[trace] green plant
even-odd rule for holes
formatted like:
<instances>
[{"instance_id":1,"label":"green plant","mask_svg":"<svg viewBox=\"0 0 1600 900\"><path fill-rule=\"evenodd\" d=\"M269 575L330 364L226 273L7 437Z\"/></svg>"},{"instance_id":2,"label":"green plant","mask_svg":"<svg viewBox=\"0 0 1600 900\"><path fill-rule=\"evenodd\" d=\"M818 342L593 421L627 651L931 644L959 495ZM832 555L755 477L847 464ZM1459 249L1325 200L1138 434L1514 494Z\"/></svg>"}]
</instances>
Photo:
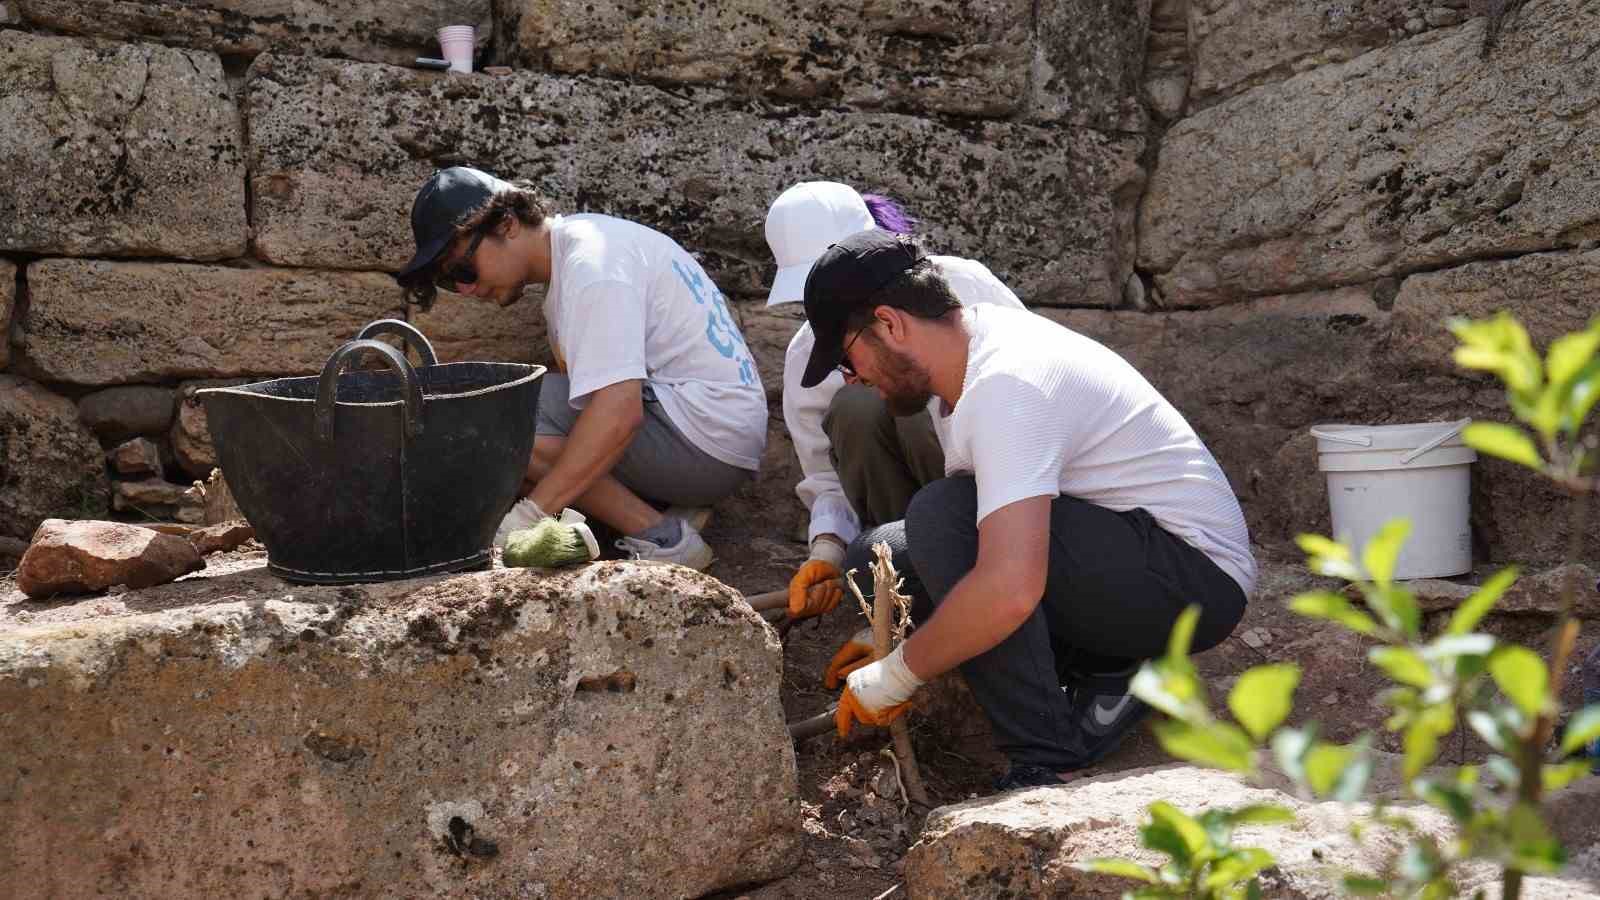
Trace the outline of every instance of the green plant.
<instances>
[{"instance_id":1,"label":"green plant","mask_svg":"<svg viewBox=\"0 0 1600 900\"><path fill-rule=\"evenodd\" d=\"M1587 774L1588 763L1547 761L1547 749L1560 713L1558 697L1579 629L1571 610L1579 587L1574 576L1563 585L1560 621L1552 643L1550 668L1533 650L1475 630L1517 576L1515 567L1499 571L1454 611L1441 634L1426 636L1416 596L1392 576L1410 526L1403 520L1390 522L1360 550L1315 534L1297 538L1314 572L1346 581L1346 590L1302 592L1289 603L1297 613L1333 623L1375 641L1367 656L1394 684L1382 697L1391 713L1384 727L1401 735L1406 794L1449 815L1457 835L1444 845L1409 828L1403 812L1376 805L1371 819L1412 835L1383 873L1348 874L1342 884L1350 894L1431 897L1455 896L1454 871L1466 859L1488 859L1501 866L1503 898L1518 898L1523 874L1557 871L1566 859L1540 813L1541 796ZM1320 739L1315 723L1285 727L1301 672L1292 662L1258 666L1242 674L1226 700L1233 722L1214 716L1187 652L1199 610L1190 608L1175 625L1167 655L1144 665L1132 684L1132 692L1168 716L1152 729L1165 750L1178 758L1255 777L1266 753L1310 797L1348 801L1362 798L1371 772L1370 734L1343 745ZM1570 561L1579 557L1590 495L1595 492L1595 440L1583 430L1600 394L1600 318L1585 330L1558 338L1542 360L1515 318L1505 314L1483 321L1453 320L1448 325L1461 342L1454 359L1464 368L1493 372L1504 382L1511 410L1528 427L1474 422L1462 435L1478 451L1529 466L1574 496ZM1274 861L1260 848L1233 848L1230 829L1200 826L1212 840L1207 845L1175 844L1156 824L1172 831L1176 811L1156 803L1142 843L1173 858L1159 870L1126 860L1091 860L1081 867L1146 882L1132 897L1247 897L1259 891L1256 875ZM1464 722L1495 751L1483 764L1431 770L1442 740ZM1600 705L1575 714L1558 744L1563 757L1600 735ZM1215 811L1223 823L1234 813Z\"/></svg>"}]
</instances>

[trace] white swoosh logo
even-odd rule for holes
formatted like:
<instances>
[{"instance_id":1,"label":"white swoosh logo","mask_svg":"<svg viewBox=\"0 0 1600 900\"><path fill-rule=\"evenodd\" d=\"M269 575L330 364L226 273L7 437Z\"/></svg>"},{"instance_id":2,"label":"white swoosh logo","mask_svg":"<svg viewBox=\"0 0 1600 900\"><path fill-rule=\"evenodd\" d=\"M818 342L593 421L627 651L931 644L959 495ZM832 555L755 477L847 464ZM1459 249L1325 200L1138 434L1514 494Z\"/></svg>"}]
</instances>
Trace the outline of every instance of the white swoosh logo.
<instances>
[{"instance_id":1,"label":"white swoosh logo","mask_svg":"<svg viewBox=\"0 0 1600 900\"><path fill-rule=\"evenodd\" d=\"M1128 703L1133 699L1131 695L1123 695L1116 705L1108 710L1104 709L1097 704L1094 706L1093 717L1098 725L1107 726L1115 722L1116 718Z\"/></svg>"}]
</instances>

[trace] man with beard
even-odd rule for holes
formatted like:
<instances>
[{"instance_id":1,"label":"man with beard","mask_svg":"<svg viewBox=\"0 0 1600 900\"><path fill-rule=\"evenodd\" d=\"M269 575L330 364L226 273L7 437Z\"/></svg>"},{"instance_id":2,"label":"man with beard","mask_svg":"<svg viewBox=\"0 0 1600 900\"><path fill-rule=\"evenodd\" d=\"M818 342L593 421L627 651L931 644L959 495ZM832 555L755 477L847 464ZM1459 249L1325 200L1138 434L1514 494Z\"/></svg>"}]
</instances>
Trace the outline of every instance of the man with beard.
<instances>
[{"instance_id":1,"label":"man with beard","mask_svg":"<svg viewBox=\"0 0 1600 900\"><path fill-rule=\"evenodd\" d=\"M1192 647L1199 653L1221 642L1239 622L1256 574L1242 511L1221 469L1184 418L1127 361L1095 341L1029 312L990 306L961 307L915 243L884 231L865 231L833 244L811 269L804 292L805 314L817 337L801 385L816 384L837 368L874 387L897 415L928 409L944 454L946 476L916 492L902 525L910 563L922 586L913 611L916 631L882 661L852 661L836 718L842 736L857 721L884 726L902 713L918 685L958 666L989 719L998 747L1012 761L997 790L1052 784L1107 755L1148 710L1126 687L1141 661L1161 653L1177 616L1192 603L1202 608Z\"/></svg>"}]
</instances>

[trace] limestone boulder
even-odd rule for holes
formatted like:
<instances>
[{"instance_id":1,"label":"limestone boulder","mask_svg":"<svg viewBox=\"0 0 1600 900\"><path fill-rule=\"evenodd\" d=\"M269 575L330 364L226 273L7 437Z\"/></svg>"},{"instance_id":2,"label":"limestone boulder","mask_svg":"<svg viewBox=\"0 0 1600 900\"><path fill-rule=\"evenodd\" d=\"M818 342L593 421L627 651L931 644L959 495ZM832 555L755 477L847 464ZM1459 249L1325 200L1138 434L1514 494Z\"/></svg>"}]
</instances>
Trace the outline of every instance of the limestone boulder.
<instances>
[{"instance_id":1,"label":"limestone boulder","mask_svg":"<svg viewBox=\"0 0 1600 900\"><path fill-rule=\"evenodd\" d=\"M207 526L194 530L186 536L197 552L203 556L216 552L234 550L246 542L254 538L254 531L247 521L238 519Z\"/></svg>"},{"instance_id":2,"label":"limestone boulder","mask_svg":"<svg viewBox=\"0 0 1600 900\"><path fill-rule=\"evenodd\" d=\"M185 486L171 482L159 477L137 480L117 480L112 483L112 507L114 511L135 513L154 518L166 518L179 506L185 503Z\"/></svg>"},{"instance_id":3,"label":"limestone boulder","mask_svg":"<svg viewBox=\"0 0 1600 900\"><path fill-rule=\"evenodd\" d=\"M535 181L557 210L605 212L656 226L699 255L724 293L737 296L762 293L774 270L761 228L770 199L798 180L826 177L894 195L927 224L927 241L943 251L980 258L1021 295L1061 304L1114 305L1131 268L1133 210L1144 177L1138 161L1144 138L997 121L951 122L886 113L775 107L712 89L673 91L634 83L523 72L504 77L453 78L384 66L270 55L256 59L247 81L257 253L271 263L396 270L413 251L407 216L415 192L435 166L463 162Z\"/></svg>"},{"instance_id":4,"label":"limestone boulder","mask_svg":"<svg viewBox=\"0 0 1600 900\"><path fill-rule=\"evenodd\" d=\"M168 583L185 574L205 567L197 550L184 538L118 522L49 519L40 525L20 563L16 575L19 589L33 599L47 599L57 595L99 592L118 584L133 588L146 588Z\"/></svg>"},{"instance_id":5,"label":"limestone boulder","mask_svg":"<svg viewBox=\"0 0 1600 900\"><path fill-rule=\"evenodd\" d=\"M906 856L905 885L910 898L962 897L983 900L1024 897L1065 897L1112 900L1137 886L1133 881L1080 871L1072 865L1097 857L1123 857L1158 866L1165 858L1139 845L1138 828L1150 803L1163 800L1190 814L1262 803L1284 806L1297 816L1293 825L1243 826L1234 832L1234 845L1268 850L1278 863L1261 874L1262 896L1295 900L1345 897L1338 882L1344 872L1379 873L1407 840L1394 830L1368 826L1359 842L1350 836L1350 827L1370 812L1364 804L1305 803L1276 788L1251 786L1228 773L1175 765L1133 770L1086 779L1058 788L1039 788L942 807L930 814L921 838ZM1544 898L1600 898L1584 871L1568 877L1537 877L1524 883L1524 896ZM1418 834L1445 842L1454 831L1447 816L1429 807L1407 806L1403 812ZM1498 870L1486 863L1464 864L1461 875L1463 893L1498 883ZM1582 848L1592 844L1592 834L1580 838Z\"/></svg>"},{"instance_id":6,"label":"limestone boulder","mask_svg":"<svg viewBox=\"0 0 1600 900\"><path fill-rule=\"evenodd\" d=\"M529 288L521 299L503 309L492 301L441 292L432 308L425 312L414 306L407 310L408 320L428 338L441 362L480 361L551 364L553 359L548 340L548 330L542 314L543 289Z\"/></svg>"},{"instance_id":7,"label":"limestone boulder","mask_svg":"<svg viewBox=\"0 0 1600 900\"><path fill-rule=\"evenodd\" d=\"M1388 46L1431 29L1458 25L1469 19L1469 0L1359 0L1335 5L1309 0L1190 0L1194 68L1193 99L1202 104L1234 94L1254 85L1280 80L1294 73L1330 63L1346 61L1371 49ZM1481 24L1470 29L1480 33Z\"/></svg>"},{"instance_id":8,"label":"limestone boulder","mask_svg":"<svg viewBox=\"0 0 1600 900\"><path fill-rule=\"evenodd\" d=\"M212 53L145 44L109 44L9 30L0 33L0 159L0 249L71 255L144 256L215 259L243 254L247 232L240 116L219 58Z\"/></svg>"},{"instance_id":9,"label":"limestone boulder","mask_svg":"<svg viewBox=\"0 0 1600 900\"><path fill-rule=\"evenodd\" d=\"M1147 120L1140 97L1152 20L1152 0L1098 0L1086 3L1081 0L1043 0L1035 5L1037 13L1030 120L1124 132L1141 132Z\"/></svg>"},{"instance_id":10,"label":"limestone boulder","mask_svg":"<svg viewBox=\"0 0 1600 900\"><path fill-rule=\"evenodd\" d=\"M13 3L25 23L61 32L178 45L222 53L252 55L269 49L320 56L335 56L409 65L418 56L440 56L435 31L439 26L459 24L478 25L480 42L486 44L491 35L490 0L340 0L312 3L289 0L215 0L202 4L173 0L19 0Z\"/></svg>"},{"instance_id":11,"label":"limestone boulder","mask_svg":"<svg viewBox=\"0 0 1600 900\"><path fill-rule=\"evenodd\" d=\"M1242 94L1183 119L1168 132L1140 210L1139 261L1172 307L1208 306L1250 296L1354 284L1486 258L1572 247L1600 237L1600 222L1589 199L1600 192L1600 171L1592 163L1600 143L1600 8L1581 0L1535 0L1521 7L1518 20L1538 25L1508 29L1491 59L1481 58L1481 26L1441 29Z\"/></svg>"},{"instance_id":12,"label":"limestone boulder","mask_svg":"<svg viewBox=\"0 0 1600 900\"><path fill-rule=\"evenodd\" d=\"M1142 96L1151 113L1161 122L1169 122L1179 117L1185 109L1192 73L1189 51L1189 0L1155 0L1151 12L1151 20L1143 76Z\"/></svg>"},{"instance_id":13,"label":"limestone boulder","mask_svg":"<svg viewBox=\"0 0 1600 900\"><path fill-rule=\"evenodd\" d=\"M125 476L133 476L157 474L162 470L159 449L153 442L143 438L134 438L115 447L106 455L115 473Z\"/></svg>"},{"instance_id":14,"label":"limestone boulder","mask_svg":"<svg viewBox=\"0 0 1600 900\"><path fill-rule=\"evenodd\" d=\"M1600 619L1600 582L1595 569L1581 563L1572 563L1532 572L1524 571L1493 607L1493 614L1532 615L1554 617L1560 614L1566 589L1573 589L1574 614L1583 619ZM1429 612L1446 612L1454 610L1477 590L1477 586L1438 579L1419 579L1408 583L1423 610Z\"/></svg>"},{"instance_id":15,"label":"limestone boulder","mask_svg":"<svg viewBox=\"0 0 1600 900\"><path fill-rule=\"evenodd\" d=\"M31 365L49 379L84 385L105 385L148 380L303 374L319 372L329 355L371 320L398 316L401 300L391 277L377 273L236 268L182 264L53 259L31 265L31 304L24 325L24 352Z\"/></svg>"},{"instance_id":16,"label":"limestone boulder","mask_svg":"<svg viewBox=\"0 0 1600 900\"><path fill-rule=\"evenodd\" d=\"M43 520L55 517L87 518L105 514L109 500L109 486L103 450L80 420L74 403L35 383L14 376L0 375L0 535L27 541Z\"/></svg>"},{"instance_id":17,"label":"limestone boulder","mask_svg":"<svg viewBox=\"0 0 1600 900\"><path fill-rule=\"evenodd\" d=\"M88 394L79 401L79 412L82 419L103 441L120 442L139 436L153 436L163 434L172 422L175 408L175 392L172 388L150 385L125 385L107 388Z\"/></svg>"},{"instance_id":18,"label":"limestone boulder","mask_svg":"<svg viewBox=\"0 0 1600 900\"><path fill-rule=\"evenodd\" d=\"M802 304L792 303L768 307L755 302L737 305L741 331L756 363L763 384L767 390L776 415L781 416L781 394L783 386L783 372L788 345L805 320Z\"/></svg>"},{"instance_id":19,"label":"limestone boulder","mask_svg":"<svg viewBox=\"0 0 1600 900\"><path fill-rule=\"evenodd\" d=\"M15 303L17 266L0 258L0 371L4 371L9 364L10 348L10 330Z\"/></svg>"},{"instance_id":20,"label":"limestone boulder","mask_svg":"<svg viewBox=\"0 0 1600 900\"><path fill-rule=\"evenodd\" d=\"M210 898L252 883L295 895L384 893L404 896L693 897L785 874L802 856L794 754L780 705L781 647L775 635L729 587L680 567L608 562L554 573L503 569L450 577L343 587L290 586L266 574L260 557L167 586L29 614L26 625L0 611L0 753L16 767L0 804L0 844L11 849L11 878L47 895L80 896L109 885L128 895Z\"/></svg>"}]
</instances>

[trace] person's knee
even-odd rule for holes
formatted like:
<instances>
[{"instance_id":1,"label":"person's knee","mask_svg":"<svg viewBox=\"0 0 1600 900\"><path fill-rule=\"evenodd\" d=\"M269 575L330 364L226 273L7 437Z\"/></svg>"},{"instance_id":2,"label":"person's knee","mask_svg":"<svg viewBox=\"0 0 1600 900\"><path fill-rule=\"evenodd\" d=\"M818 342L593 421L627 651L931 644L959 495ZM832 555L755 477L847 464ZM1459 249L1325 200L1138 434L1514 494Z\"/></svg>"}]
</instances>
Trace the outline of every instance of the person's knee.
<instances>
[{"instance_id":1,"label":"person's knee","mask_svg":"<svg viewBox=\"0 0 1600 900\"><path fill-rule=\"evenodd\" d=\"M847 385L836 392L831 401L823 423L824 430L835 448L863 436L874 434L891 423L885 404L874 389L861 385Z\"/></svg>"}]
</instances>

